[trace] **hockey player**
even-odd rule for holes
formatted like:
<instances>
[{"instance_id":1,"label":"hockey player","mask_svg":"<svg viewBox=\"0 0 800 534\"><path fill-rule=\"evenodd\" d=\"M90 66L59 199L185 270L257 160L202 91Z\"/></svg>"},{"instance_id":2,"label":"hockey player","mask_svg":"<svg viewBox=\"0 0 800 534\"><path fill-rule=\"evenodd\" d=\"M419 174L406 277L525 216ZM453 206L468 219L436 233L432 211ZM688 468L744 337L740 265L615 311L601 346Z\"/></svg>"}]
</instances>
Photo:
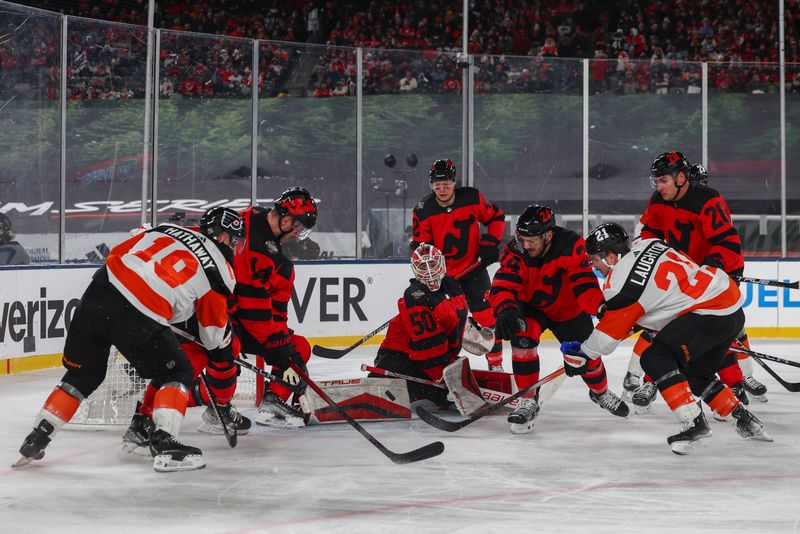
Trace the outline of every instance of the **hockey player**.
<instances>
[{"instance_id":1,"label":"hockey player","mask_svg":"<svg viewBox=\"0 0 800 534\"><path fill-rule=\"evenodd\" d=\"M568 229L556 226L554 213L550 208L537 205L527 207L517 221L515 238L504 247L500 268L493 279L490 296L496 318L496 333L499 338L511 340L513 370L518 388L523 389L538 381L540 370L538 348L542 332L549 328L560 342L584 341L592 331L592 316L597 315L604 298L585 251L585 239ZM593 359L582 379L589 386L590 399L614 415L625 418L630 408L608 388L606 373L602 359ZM512 433L526 433L532 431L534 420L539 410L537 399L531 396L522 400L517 408L508 418Z\"/></svg>"},{"instance_id":2,"label":"hockey player","mask_svg":"<svg viewBox=\"0 0 800 534\"><path fill-rule=\"evenodd\" d=\"M421 200L413 210L413 233L409 248L413 252L422 243L431 244L443 253L446 261L448 275L457 278L464 292L467 304L472 315L482 327L494 327L494 318L487 296L491 280L485 268L499 260L501 241L505 226L505 217L503 211L485 199L478 189L470 187L456 187L456 167L450 159L439 159L433 163L429 175L430 186L433 192ZM502 372L502 344L498 341L490 352L486 354L489 370ZM481 225L486 227L485 233L481 233ZM477 262L481 262L479 268L473 268Z\"/></svg>"},{"instance_id":3,"label":"hockey player","mask_svg":"<svg viewBox=\"0 0 800 534\"><path fill-rule=\"evenodd\" d=\"M207 381L227 428L239 435L247 434L252 422L236 410L231 403L235 391L238 369L232 358L240 353L238 340L234 337L231 343L217 349L209 350L197 343L179 335L182 350L187 356L193 369L194 381L191 388L187 407L206 406L198 432L220 434L224 432L222 425L212 407L209 392L198 376L205 371ZM150 435L154 426L152 419L153 403L158 389L151 383L145 390L142 401L138 403L130 425L123 437L123 451L149 457ZM243 248L245 232L242 218L231 208L215 207L203 214L200 220L199 233L212 239L224 232L228 233L239 248ZM197 316L193 315L188 321L174 325L173 331L182 332L195 339L199 338L200 327ZM230 266L234 263L234 252L228 246L222 250Z\"/></svg>"},{"instance_id":4,"label":"hockey player","mask_svg":"<svg viewBox=\"0 0 800 534\"><path fill-rule=\"evenodd\" d=\"M317 206L308 191L300 186L285 190L275 201L272 209L252 206L242 213L247 233L246 244L242 253L236 256L234 266L237 282L232 315L235 332L241 343L242 353L260 356L273 367L273 373L292 385L299 384L299 377L288 365L289 360L302 367L310 359L311 347L305 338L294 333L288 327L288 308L294 284L295 273L293 263L282 251L282 245L293 239L305 239L317 221ZM292 391L277 382L271 382L264 393L255 422L260 425L293 428L305 426L303 411L287 403Z\"/></svg>"},{"instance_id":5,"label":"hockey player","mask_svg":"<svg viewBox=\"0 0 800 534\"><path fill-rule=\"evenodd\" d=\"M628 337L632 328L638 325L656 333L651 344L642 354L641 364L679 421L683 424L681 431L666 440L676 454L685 454L712 435L697 399L703 399L713 411L724 417L731 415L736 423L737 431L742 438L772 441L761 422L749 412L732 391L715 377L732 342L744 325L743 298L736 283L720 268L699 265L660 239L642 239L631 248L625 230L617 223L604 223L588 235L586 247L594 267L607 276L603 289L606 302L604 314L588 339L579 346L562 347L575 360L566 360L578 373L590 367L592 360L615 350L620 341Z\"/></svg>"},{"instance_id":6,"label":"hockey player","mask_svg":"<svg viewBox=\"0 0 800 534\"><path fill-rule=\"evenodd\" d=\"M732 223L729 209L725 201L717 191L706 186L708 175L702 165L690 166L681 152L668 152L660 155L653 161L650 171L652 186L656 189L640 222L642 226L641 239L657 238L664 239L669 245L686 254L698 264L719 267L730 275L742 275L744 266L744 259L739 235ZM747 355L730 352L726 359L727 364L720 371L720 378L737 393L742 402L748 403L746 391L764 401L767 387L752 377L753 369L752 359ZM646 411L655 397L655 387L646 381L638 392L634 392L633 401L637 411ZM640 355L648 343L640 338L633 352ZM737 339L744 347L750 347L743 329Z\"/></svg>"},{"instance_id":7,"label":"hockey player","mask_svg":"<svg viewBox=\"0 0 800 534\"><path fill-rule=\"evenodd\" d=\"M4 213L0 213L0 265L19 265L30 264L30 257L20 243L15 240L15 236L12 230L12 223L10 218Z\"/></svg>"},{"instance_id":8,"label":"hockey player","mask_svg":"<svg viewBox=\"0 0 800 534\"><path fill-rule=\"evenodd\" d=\"M170 326L196 316L198 321L198 340L209 350L224 349L230 342L227 301L235 286L233 271L226 261L237 244L232 230L220 228L206 236L178 226L163 224L128 239L112 249L86 290L71 322L64 348L63 363L67 370L58 386L53 390L35 420L34 429L25 439L20 449L22 457L14 466L43 458L46 447L56 432L73 417L83 399L89 396L104 380L110 346L115 345L141 376L152 379L153 395L152 428L149 445L155 471L173 471L197 469L206 466L200 449L182 444L177 438L188 401L193 377L192 367ZM237 218L230 224L241 227L242 221Z\"/></svg>"},{"instance_id":9,"label":"hockey player","mask_svg":"<svg viewBox=\"0 0 800 534\"><path fill-rule=\"evenodd\" d=\"M387 334L378 351L374 366L398 373L434 381L439 381L446 366L459 357L467 315L467 307L464 294L459 284L452 276L448 275L444 255L431 244L422 244L411 254L411 267L415 277L397 303L398 313L390 322ZM411 401L429 399L439 405L448 405L447 390L409 381L408 386Z\"/></svg>"}]
</instances>

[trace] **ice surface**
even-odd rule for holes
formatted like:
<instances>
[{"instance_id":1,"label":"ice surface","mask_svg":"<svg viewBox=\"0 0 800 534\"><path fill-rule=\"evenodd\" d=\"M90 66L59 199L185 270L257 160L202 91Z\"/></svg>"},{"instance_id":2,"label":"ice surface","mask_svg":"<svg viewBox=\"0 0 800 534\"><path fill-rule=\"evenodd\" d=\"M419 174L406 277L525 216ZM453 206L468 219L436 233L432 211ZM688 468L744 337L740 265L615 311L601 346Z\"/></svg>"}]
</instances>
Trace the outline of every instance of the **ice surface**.
<instances>
[{"instance_id":1,"label":"ice surface","mask_svg":"<svg viewBox=\"0 0 800 534\"><path fill-rule=\"evenodd\" d=\"M732 424L709 420L714 434L710 446L684 458L671 453L665 439L680 427L659 396L650 414L619 419L590 402L585 384L578 378L568 379L541 412L532 435L511 436L504 415L488 417L453 434L438 431L419 420L365 424L366 428L393 451L404 452L440 439L447 447L440 457L414 464L396 466L347 424L327 425L292 431L257 427L231 450L223 437L197 433L202 408L189 409L181 439L204 450L208 467L200 471L158 474L146 460L122 461L117 457L123 426L94 431L65 429L54 438L44 460L21 469L9 468L44 399L63 373L60 369L0 377L0 427L0 532L186 532L342 532L415 532L635 532L800 532L800 394L790 394L756 365L756 376L769 386L769 403L751 402L752 411L763 420L775 443L750 442L738 437ZM308 367L316 379L363 376L359 364L371 361L376 347L361 347L340 361L313 359ZM628 342L606 360L611 388L619 394L631 347ZM754 350L798 360L795 341L754 340ZM555 343L545 342L541 350L543 376L561 364ZM783 378L800 382L800 369L770 363ZM472 357L473 368L486 368L480 357ZM255 407L239 406L253 418Z\"/></svg>"}]
</instances>

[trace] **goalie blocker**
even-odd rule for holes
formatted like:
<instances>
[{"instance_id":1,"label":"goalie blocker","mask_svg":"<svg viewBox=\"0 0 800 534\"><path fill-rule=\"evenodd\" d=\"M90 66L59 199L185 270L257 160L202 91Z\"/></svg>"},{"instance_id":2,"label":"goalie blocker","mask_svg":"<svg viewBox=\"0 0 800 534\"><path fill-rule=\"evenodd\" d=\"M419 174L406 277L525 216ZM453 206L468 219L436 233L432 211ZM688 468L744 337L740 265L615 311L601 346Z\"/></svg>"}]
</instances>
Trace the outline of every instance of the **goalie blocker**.
<instances>
[{"instance_id":1,"label":"goalie blocker","mask_svg":"<svg viewBox=\"0 0 800 534\"><path fill-rule=\"evenodd\" d=\"M316 382L328 395L354 419L361 422L368 421L409 420L412 416L410 399L406 380L391 378L366 377L349 379L323 380ZM476 406L482 406L485 402L496 403L506 398L517 391L511 374L507 373L476 370L471 372L483 400L474 398L474 392L466 393L458 388L461 404L469 409ZM312 390L308 390L300 399L300 405L307 418L307 424L323 424L344 422L343 418ZM464 357L450 365L454 374L463 372ZM518 400L509 403L508 408L515 409Z\"/></svg>"}]
</instances>

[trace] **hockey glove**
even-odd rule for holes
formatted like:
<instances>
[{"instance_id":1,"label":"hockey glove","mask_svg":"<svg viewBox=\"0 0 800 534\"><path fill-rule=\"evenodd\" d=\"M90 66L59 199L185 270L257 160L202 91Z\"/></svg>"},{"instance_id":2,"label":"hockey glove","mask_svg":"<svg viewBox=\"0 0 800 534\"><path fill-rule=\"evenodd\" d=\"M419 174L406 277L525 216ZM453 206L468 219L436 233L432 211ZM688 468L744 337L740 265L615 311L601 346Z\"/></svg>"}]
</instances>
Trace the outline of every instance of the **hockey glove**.
<instances>
[{"instance_id":1,"label":"hockey glove","mask_svg":"<svg viewBox=\"0 0 800 534\"><path fill-rule=\"evenodd\" d=\"M588 363L590 358L581 350L581 342L565 342L561 344L561 349L564 359L565 374L570 377L585 374L588 369Z\"/></svg>"},{"instance_id":2,"label":"hockey glove","mask_svg":"<svg viewBox=\"0 0 800 534\"><path fill-rule=\"evenodd\" d=\"M461 286L457 280L454 277L446 275L443 279L441 283L441 289L451 298L453 298L464 294Z\"/></svg>"},{"instance_id":3,"label":"hockey glove","mask_svg":"<svg viewBox=\"0 0 800 534\"><path fill-rule=\"evenodd\" d=\"M502 339L511 340L516 334L525 329L526 325L525 319L521 311L517 305L511 302L506 302L498 307L495 311L496 321L495 331L497 339Z\"/></svg>"},{"instance_id":4,"label":"hockey glove","mask_svg":"<svg viewBox=\"0 0 800 534\"><path fill-rule=\"evenodd\" d=\"M710 255L705 258L702 262L702 264L707 266L714 267L724 270L724 264L722 259L720 255L714 254L715 255Z\"/></svg>"},{"instance_id":5,"label":"hockey glove","mask_svg":"<svg viewBox=\"0 0 800 534\"><path fill-rule=\"evenodd\" d=\"M500 241L493 236L484 233L480 238L479 243L478 257L480 258L480 262L483 267L486 267L498 261L500 256L500 248L499 250Z\"/></svg>"}]
</instances>

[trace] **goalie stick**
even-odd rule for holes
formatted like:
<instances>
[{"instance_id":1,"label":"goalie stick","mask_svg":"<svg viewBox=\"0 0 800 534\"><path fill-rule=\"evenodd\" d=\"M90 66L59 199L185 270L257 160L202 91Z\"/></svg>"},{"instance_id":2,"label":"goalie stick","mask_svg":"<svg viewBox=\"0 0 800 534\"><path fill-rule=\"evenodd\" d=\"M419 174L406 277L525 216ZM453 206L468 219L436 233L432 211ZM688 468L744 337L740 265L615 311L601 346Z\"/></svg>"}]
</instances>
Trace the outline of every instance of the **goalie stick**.
<instances>
[{"instance_id":1,"label":"goalie stick","mask_svg":"<svg viewBox=\"0 0 800 534\"><path fill-rule=\"evenodd\" d=\"M396 464L404 464L411 463L427 459L441 454L444 450L444 444L439 441L434 442L414 450L404 453L397 453L392 451L387 448L356 421L342 408L331 399L325 391L309 378L305 372L296 364L290 360L289 365L306 384L314 391L330 406L335 410L355 429L386 456Z\"/></svg>"},{"instance_id":2,"label":"goalie stick","mask_svg":"<svg viewBox=\"0 0 800 534\"><path fill-rule=\"evenodd\" d=\"M781 287L793 289L800 289L800 281L788 282L774 280L755 278L732 275L731 277L735 280L739 282L777 287Z\"/></svg>"},{"instance_id":3,"label":"goalie stick","mask_svg":"<svg viewBox=\"0 0 800 534\"><path fill-rule=\"evenodd\" d=\"M796 392L800 391L800 382L791 383L783 379L766 364L762 359L764 359L797 367L800 367L800 363L769 355L757 352L744 348L735 348L731 347L731 350L752 356L755 361L782 386L790 392Z\"/></svg>"},{"instance_id":4,"label":"goalie stick","mask_svg":"<svg viewBox=\"0 0 800 534\"><path fill-rule=\"evenodd\" d=\"M214 394L210 388L204 373L202 371L199 376L202 383L208 393L209 400L209 404L212 408L222 427L224 435L230 447L235 448L237 444L237 436L235 432L232 434L220 412L219 407Z\"/></svg>"},{"instance_id":5,"label":"goalie stick","mask_svg":"<svg viewBox=\"0 0 800 534\"><path fill-rule=\"evenodd\" d=\"M317 356L328 359L338 359L344 356L370 339L388 327L393 318L389 320L361 338L353 344L343 349L333 349L315 345L312 349L312 353ZM456 279L459 280L476 269L481 265L480 261L477 261L460 274Z\"/></svg>"},{"instance_id":6,"label":"goalie stick","mask_svg":"<svg viewBox=\"0 0 800 534\"><path fill-rule=\"evenodd\" d=\"M446 385L441 383L398 373L366 364L361 364L361 370L389 377L396 378L419 383L430 386L442 389L447 389Z\"/></svg>"},{"instance_id":7,"label":"goalie stick","mask_svg":"<svg viewBox=\"0 0 800 534\"><path fill-rule=\"evenodd\" d=\"M436 416L429 412L422 406L416 407L416 413L423 421L436 428L449 432L454 432L474 422L506 405L514 400L563 375L565 371L564 366L560 368L533 384L504 399L497 403L493 404L488 404L478 410L470 416L460 421L449 421Z\"/></svg>"}]
</instances>

